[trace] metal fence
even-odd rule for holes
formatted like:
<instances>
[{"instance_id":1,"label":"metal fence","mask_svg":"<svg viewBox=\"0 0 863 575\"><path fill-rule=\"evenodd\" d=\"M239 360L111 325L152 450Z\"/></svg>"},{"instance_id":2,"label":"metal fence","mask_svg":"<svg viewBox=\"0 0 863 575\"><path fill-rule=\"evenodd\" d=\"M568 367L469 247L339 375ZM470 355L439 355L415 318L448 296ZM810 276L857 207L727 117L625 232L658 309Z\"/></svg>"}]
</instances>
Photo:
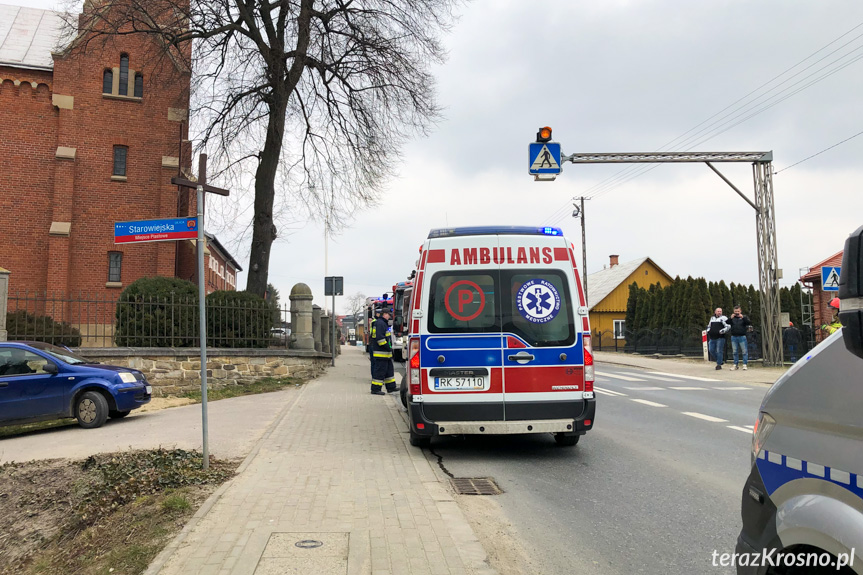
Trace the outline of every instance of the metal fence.
<instances>
[{"instance_id":1,"label":"metal fence","mask_svg":"<svg viewBox=\"0 0 863 575\"><path fill-rule=\"evenodd\" d=\"M691 357L703 357L702 327L692 327L690 328L672 328L625 330L621 337L615 337L613 330L598 331L593 334L592 345L594 350L647 355L679 355ZM788 345L783 345L785 362L798 359L816 345L812 329L805 325L800 331L801 340L792 351ZM753 330L747 334L748 360L756 360L761 358L762 354L761 336L759 331ZM726 336L724 358L728 359L732 358L730 336Z\"/></svg>"},{"instance_id":2,"label":"metal fence","mask_svg":"<svg viewBox=\"0 0 863 575\"><path fill-rule=\"evenodd\" d=\"M8 340L33 340L71 347L197 347L199 343L199 310L197 297L177 296L127 298L105 295L73 298L60 298L39 294L9 294L8 303L7 326ZM240 292L207 301L207 345L211 347L240 348L288 348L290 343L290 311L287 305L278 307Z\"/></svg>"}]
</instances>

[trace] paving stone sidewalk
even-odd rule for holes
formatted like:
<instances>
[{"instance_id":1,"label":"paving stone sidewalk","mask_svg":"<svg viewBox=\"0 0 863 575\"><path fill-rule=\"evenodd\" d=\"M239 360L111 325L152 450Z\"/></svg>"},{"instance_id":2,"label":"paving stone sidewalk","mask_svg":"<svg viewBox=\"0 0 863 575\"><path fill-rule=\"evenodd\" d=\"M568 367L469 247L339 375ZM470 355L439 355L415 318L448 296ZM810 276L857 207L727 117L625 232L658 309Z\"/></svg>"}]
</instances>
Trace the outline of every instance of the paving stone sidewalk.
<instances>
[{"instance_id":1,"label":"paving stone sidewalk","mask_svg":"<svg viewBox=\"0 0 863 575\"><path fill-rule=\"evenodd\" d=\"M451 494L450 487L441 481L422 451L407 445L407 428L396 407L397 395L382 397L369 394L369 366L367 356L358 348L343 347L344 353L324 376L307 384L294 402L290 403L242 464L238 475L210 498L183 531L148 568L147 575L158 575L393 574L495 574L479 541Z\"/></svg>"}]
</instances>

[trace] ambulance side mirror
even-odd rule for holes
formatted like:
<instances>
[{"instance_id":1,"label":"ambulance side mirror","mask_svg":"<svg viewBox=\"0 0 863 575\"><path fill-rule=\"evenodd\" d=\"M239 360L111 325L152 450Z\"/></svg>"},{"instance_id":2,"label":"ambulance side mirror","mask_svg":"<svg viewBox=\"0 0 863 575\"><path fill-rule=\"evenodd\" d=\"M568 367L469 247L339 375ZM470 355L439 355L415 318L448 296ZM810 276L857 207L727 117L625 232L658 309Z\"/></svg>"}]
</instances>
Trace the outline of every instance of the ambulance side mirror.
<instances>
[{"instance_id":1,"label":"ambulance side mirror","mask_svg":"<svg viewBox=\"0 0 863 575\"><path fill-rule=\"evenodd\" d=\"M844 251L839 283L840 312L839 319L843 326L843 338L847 349L856 356L863 358L863 225L845 241Z\"/></svg>"}]
</instances>

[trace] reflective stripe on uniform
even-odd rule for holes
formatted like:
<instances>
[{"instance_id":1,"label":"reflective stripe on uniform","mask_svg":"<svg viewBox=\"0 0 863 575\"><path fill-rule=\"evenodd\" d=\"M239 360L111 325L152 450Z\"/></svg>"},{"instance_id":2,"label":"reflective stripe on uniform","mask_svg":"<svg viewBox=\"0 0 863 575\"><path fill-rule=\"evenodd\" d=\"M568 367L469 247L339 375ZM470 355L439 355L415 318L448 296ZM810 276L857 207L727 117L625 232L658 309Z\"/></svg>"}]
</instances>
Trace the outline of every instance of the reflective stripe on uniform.
<instances>
[{"instance_id":1,"label":"reflective stripe on uniform","mask_svg":"<svg viewBox=\"0 0 863 575\"><path fill-rule=\"evenodd\" d=\"M392 377L384 380L384 383L395 383L395 379L396 378Z\"/></svg>"},{"instance_id":2,"label":"reflective stripe on uniform","mask_svg":"<svg viewBox=\"0 0 863 575\"><path fill-rule=\"evenodd\" d=\"M380 358L389 358L393 357L391 352L387 352L379 351L381 352L375 351L377 352L373 352L373 357Z\"/></svg>"},{"instance_id":3,"label":"reflective stripe on uniform","mask_svg":"<svg viewBox=\"0 0 863 575\"><path fill-rule=\"evenodd\" d=\"M387 340L385 339L381 339L377 340L377 343L382 346L386 344L387 342Z\"/></svg>"},{"instance_id":4,"label":"reflective stripe on uniform","mask_svg":"<svg viewBox=\"0 0 863 575\"><path fill-rule=\"evenodd\" d=\"M372 379L372 385L377 385L379 386L383 384L384 382L384 380Z\"/></svg>"}]
</instances>

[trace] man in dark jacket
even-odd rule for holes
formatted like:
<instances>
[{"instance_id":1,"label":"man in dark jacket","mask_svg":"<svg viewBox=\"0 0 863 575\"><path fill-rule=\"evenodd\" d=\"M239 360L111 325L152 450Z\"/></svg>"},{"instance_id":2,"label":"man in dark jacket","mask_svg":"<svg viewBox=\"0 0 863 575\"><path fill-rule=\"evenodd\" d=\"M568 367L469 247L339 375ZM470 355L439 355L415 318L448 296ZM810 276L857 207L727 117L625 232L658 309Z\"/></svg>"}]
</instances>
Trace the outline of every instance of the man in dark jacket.
<instances>
[{"instance_id":1,"label":"man in dark jacket","mask_svg":"<svg viewBox=\"0 0 863 575\"><path fill-rule=\"evenodd\" d=\"M790 362L796 362L797 358L796 350L802 339L800 332L793 324L792 322L789 322L789 326L783 331L783 340L789 352Z\"/></svg>"},{"instance_id":2,"label":"man in dark jacket","mask_svg":"<svg viewBox=\"0 0 863 575\"><path fill-rule=\"evenodd\" d=\"M742 355L743 365L743 370L748 370L748 349L746 335L752 324L749 318L742 314L741 306L735 306L733 315L729 318L727 323L730 325L730 330L734 365L733 369L737 370L739 361L738 354Z\"/></svg>"},{"instance_id":3,"label":"man in dark jacket","mask_svg":"<svg viewBox=\"0 0 863 575\"><path fill-rule=\"evenodd\" d=\"M714 315L710 320L707 327L708 347L709 351L714 357L716 361L716 370L721 370L722 367L725 344L725 334L730 327L727 323L727 318L722 313L722 308L716 308Z\"/></svg>"},{"instance_id":4,"label":"man in dark jacket","mask_svg":"<svg viewBox=\"0 0 863 575\"><path fill-rule=\"evenodd\" d=\"M369 341L371 346L373 366L371 393L377 395L385 395L381 387L386 384L387 392L393 393L398 391L395 384L392 350L391 329L389 325L389 317L390 313L385 307L379 319L378 317L372 325Z\"/></svg>"}]
</instances>

